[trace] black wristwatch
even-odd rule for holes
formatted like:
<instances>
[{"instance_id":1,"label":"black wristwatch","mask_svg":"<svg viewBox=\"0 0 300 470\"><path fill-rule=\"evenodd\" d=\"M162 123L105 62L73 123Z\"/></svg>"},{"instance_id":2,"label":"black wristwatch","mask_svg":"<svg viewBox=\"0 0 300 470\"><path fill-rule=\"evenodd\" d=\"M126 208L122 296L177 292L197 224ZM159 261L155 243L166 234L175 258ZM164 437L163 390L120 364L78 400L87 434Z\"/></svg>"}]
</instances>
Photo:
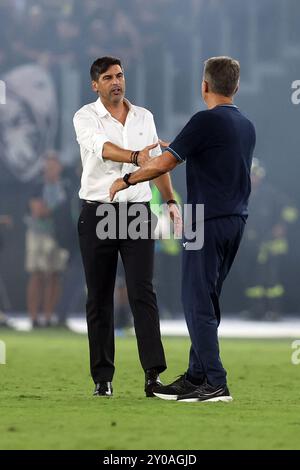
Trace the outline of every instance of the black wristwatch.
<instances>
[{"instance_id":1,"label":"black wristwatch","mask_svg":"<svg viewBox=\"0 0 300 470\"><path fill-rule=\"evenodd\" d=\"M123 180L127 185L127 186L131 186L137 184L135 183L131 183L130 184L129 179L132 173L128 173L124 175Z\"/></svg>"}]
</instances>

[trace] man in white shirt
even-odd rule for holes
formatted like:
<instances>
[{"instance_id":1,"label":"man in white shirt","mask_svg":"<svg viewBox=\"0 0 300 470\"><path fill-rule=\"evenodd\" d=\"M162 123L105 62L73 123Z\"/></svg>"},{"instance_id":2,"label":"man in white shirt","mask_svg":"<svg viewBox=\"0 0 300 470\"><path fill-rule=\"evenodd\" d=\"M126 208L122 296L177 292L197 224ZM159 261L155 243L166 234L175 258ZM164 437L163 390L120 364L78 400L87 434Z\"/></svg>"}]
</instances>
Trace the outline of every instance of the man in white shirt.
<instances>
[{"instance_id":1,"label":"man in white shirt","mask_svg":"<svg viewBox=\"0 0 300 470\"><path fill-rule=\"evenodd\" d=\"M96 233L96 226L101 218L95 214L97 210L103 204L113 205L110 200L109 189L115 179L130 173L147 162L151 156L161 155L153 116L148 110L131 104L125 97L125 78L120 60L112 57L103 57L96 60L91 67L92 88L99 96L96 102L84 106L74 115L74 125L78 142L80 147L83 170L79 195L84 202L78 224L79 239L88 290L87 307L87 318L90 353L91 374L96 386L94 396L111 396L114 371L114 342L113 297L118 256L120 252L125 270L128 296L133 315L140 360L145 373L145 392L148 397L154 396L153 390L160 385L159 373L166 369L166 365L163 347L161 341L157 303L152 283L154 254L154 239L150 237L146 239L116 238L100 239ZM147 210L147 222L151 215L149 203L151 199L151 191L148 181L137 186L131 186L117 196L114 205L117 215L126 202L126 209L136 203L142 203ZM181 219L175 200L169 174L165 174L154 180L163 198L168 204L170 216L174 221ZM120 153L119 146L123 149L135 149L134 153L130 150ZM128 223L133 219L128 216Z\"/></svg>"}]
</instances>

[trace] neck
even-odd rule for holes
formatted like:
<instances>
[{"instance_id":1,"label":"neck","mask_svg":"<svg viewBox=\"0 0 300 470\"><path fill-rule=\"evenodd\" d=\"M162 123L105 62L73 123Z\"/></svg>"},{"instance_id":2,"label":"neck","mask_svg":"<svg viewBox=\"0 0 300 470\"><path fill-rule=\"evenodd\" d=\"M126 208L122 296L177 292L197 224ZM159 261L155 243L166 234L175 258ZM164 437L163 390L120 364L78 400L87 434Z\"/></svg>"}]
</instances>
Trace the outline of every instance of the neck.
<instances>
[{"instance_id":1,"label":"neck","mask_svg":"<svg viewBox=\"0 0 300 470\"><path fill-rule=\"evenodd\" d=\"M129 111L129 108L127 104L124 100L124 98L116 103L108 102L105 100L101 100L104 106L115 119L122 123L123 127L124 126L126 121L127 115Z\"/></svg>"},{"instance_id":2,"label":"neck","mask_svg":"<svg viewBox=\"0 0 300 470\"><path fill-rule=\"evenodd\" d=\"M113 115L116 114L118 114L124 111L124 109L126 106L124 99L121 100L116 102L112 102L104 99L100 97L101 100L106 109Z\"/></svg>"},{"instance_id":3,"label":"neck","mask_svg":"<svg viewBox=\"0 0 300 470\"><path fill-rule=\"evenodd\" d=\"M223 104L232 105L233 103L233 97L227 97L219 95L211 95L211 96L207 98L206 102L208 109L211 109L219 105L225 105Z\"/></svg>"}]
</instances>

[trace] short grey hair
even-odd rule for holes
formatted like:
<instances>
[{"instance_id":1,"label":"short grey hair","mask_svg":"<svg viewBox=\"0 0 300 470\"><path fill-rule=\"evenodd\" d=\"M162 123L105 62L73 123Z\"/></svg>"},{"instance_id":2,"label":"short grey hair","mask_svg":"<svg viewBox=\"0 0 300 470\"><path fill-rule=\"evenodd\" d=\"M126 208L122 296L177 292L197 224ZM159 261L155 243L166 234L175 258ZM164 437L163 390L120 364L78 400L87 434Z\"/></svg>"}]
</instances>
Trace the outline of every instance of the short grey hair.
<instances>
[{"instance_id":1,"label":"short grey hair","mask_svg":"<svg viewBox=\"0 0 300 470\"><path fill-rule=\"evenodd\" d=\"M230 57L226 56L221 56L217 57L212 57L205 61L204 66L204 80L208 82L209 86L211 92L224 96L229 97L234 95L237 90L239 82L240 72L240 65L238 61Z\"/></svg>"}]
</instances>

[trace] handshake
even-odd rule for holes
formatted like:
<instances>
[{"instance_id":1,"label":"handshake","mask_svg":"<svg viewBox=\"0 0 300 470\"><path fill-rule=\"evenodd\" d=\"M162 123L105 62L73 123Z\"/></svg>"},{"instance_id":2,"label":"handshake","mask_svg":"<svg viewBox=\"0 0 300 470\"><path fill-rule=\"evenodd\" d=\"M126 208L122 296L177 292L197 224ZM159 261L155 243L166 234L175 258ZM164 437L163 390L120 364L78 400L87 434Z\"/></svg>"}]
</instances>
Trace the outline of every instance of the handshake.
<instances>
[{"instance_id":1,"label":"handshake","mask_svg":"<svg viewBox=\"0 0 300 470\"><path fill-rule=\"evenodd\" d=\"M132 152L131 157L131 163L135 165L135 166L142 167L151 159L150 155L150 151L155 148L159 145L162 147L167 147L169 146L169 142L164 142L166 141L159 140L159 141L153 144L147 146L143 149L139 151Z\"/></svg>"},{"instance_id":2,"label":"handshake","mask_svg":"<svg viewBox=\"0 0 300 470\"><path fill-rule=\"evenodd\" d=\"M157 142L147 146L143 149L139 151L135 151L131 152L130 160L132 164L141 168L145 168L149 163L152 159L150 156L150 151L160 145L163 147L168 147L170 143L160 140ZM117 192L121 191L127 188L131 183L125 182L123 178L117 178L110 188L110 199L112 202ZM147 178L144 180L151 179L153 178Z\"/></svg>"}]
</instances>

